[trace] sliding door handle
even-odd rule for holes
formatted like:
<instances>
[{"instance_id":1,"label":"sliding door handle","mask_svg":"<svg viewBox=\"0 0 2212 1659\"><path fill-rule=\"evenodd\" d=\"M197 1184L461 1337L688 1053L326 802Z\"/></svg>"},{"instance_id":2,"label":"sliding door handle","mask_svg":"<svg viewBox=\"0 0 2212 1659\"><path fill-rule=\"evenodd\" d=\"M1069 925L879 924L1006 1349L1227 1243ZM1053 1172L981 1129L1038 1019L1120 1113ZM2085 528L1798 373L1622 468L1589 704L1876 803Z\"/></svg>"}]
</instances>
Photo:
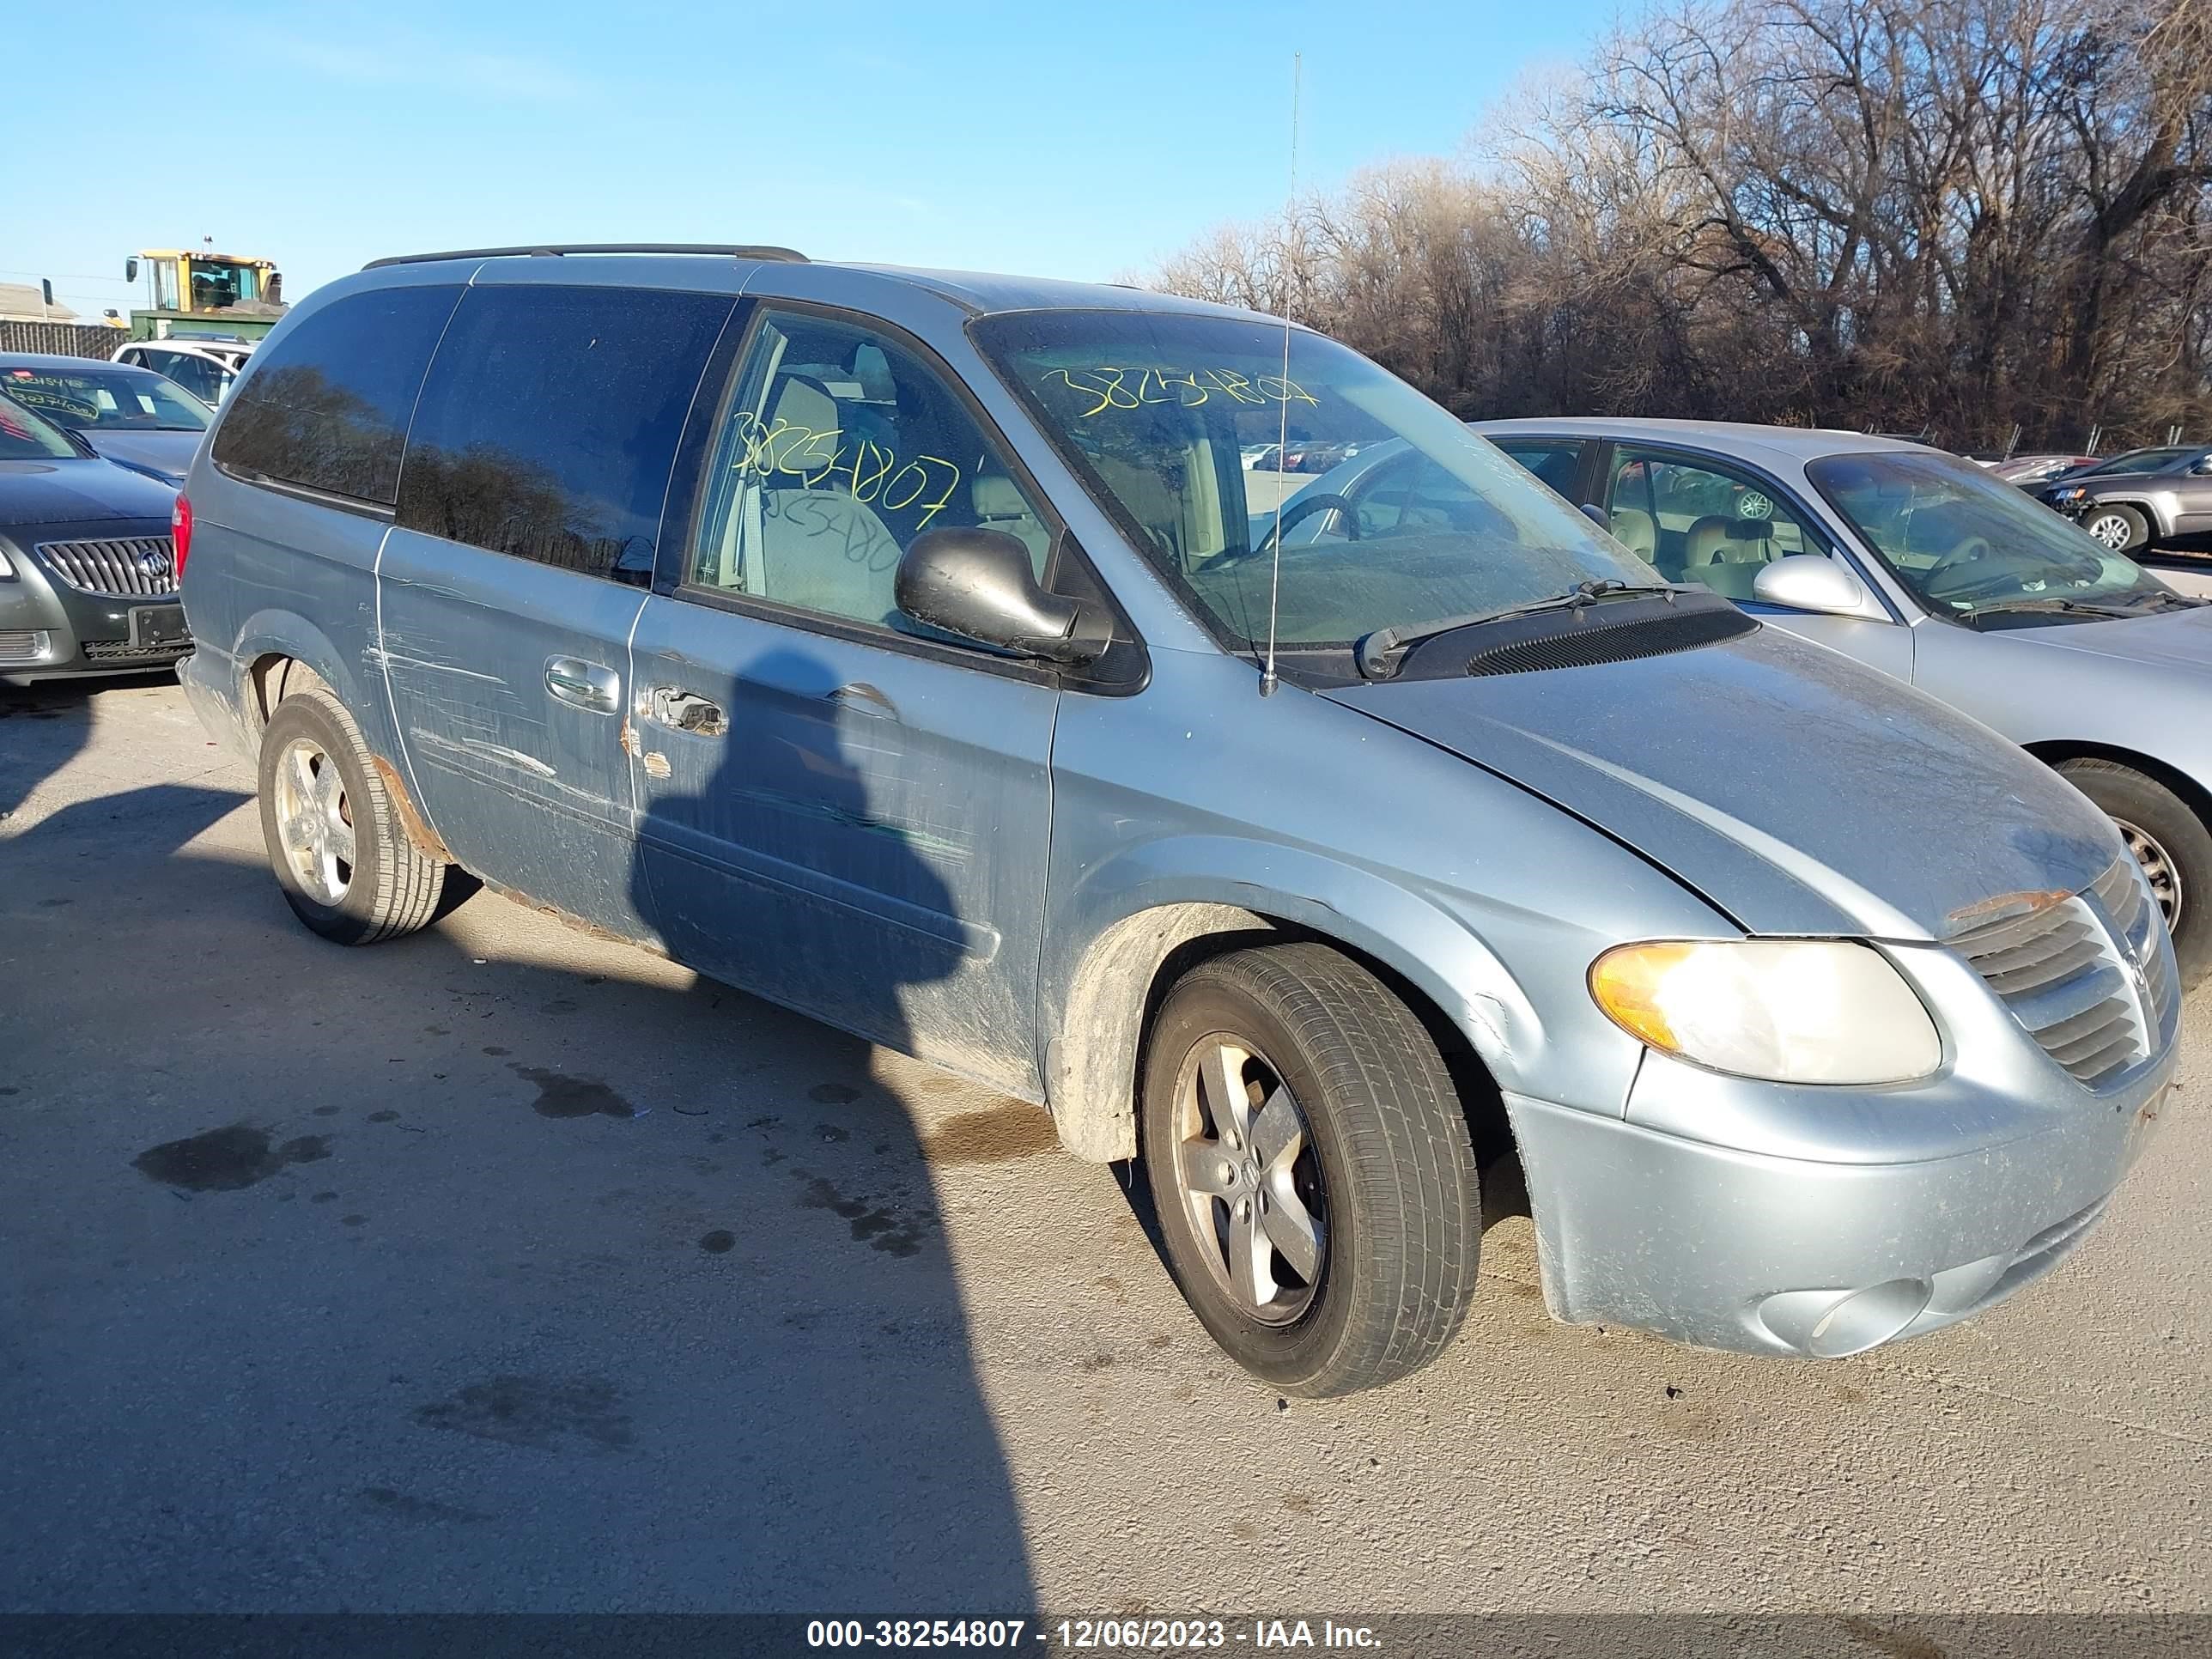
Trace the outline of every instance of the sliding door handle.
<instances>
[{"instance_id":1,"label":"sliding door handle","mask_svg":"<svg viewBox=\"0 0 2212 1659\"><path fill-rule=\"evenodd\" d=\"M571 657L549 658L544 671L545 685L552 696L563 702L596 713L612 714L620 708L622 678L616 671L601 665Z\"/></svg>"}]
</instances>

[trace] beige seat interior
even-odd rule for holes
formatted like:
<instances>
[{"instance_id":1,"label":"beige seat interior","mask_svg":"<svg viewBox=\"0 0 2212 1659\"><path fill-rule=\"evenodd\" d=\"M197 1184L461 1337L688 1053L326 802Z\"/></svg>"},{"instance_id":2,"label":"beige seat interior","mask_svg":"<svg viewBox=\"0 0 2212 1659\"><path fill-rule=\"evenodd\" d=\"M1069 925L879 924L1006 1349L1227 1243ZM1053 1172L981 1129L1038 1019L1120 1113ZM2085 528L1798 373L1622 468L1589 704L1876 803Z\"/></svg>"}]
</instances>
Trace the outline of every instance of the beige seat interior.
<instances>
[{"instance_id":1,"label":"beige seat interior","mask_svg":"<svg viewBox=\"0 0 2212 1659\"><path fill-rule=\"evenodd\" d=\"M725 535L721 566L726 584L760 597L830 615L884 623L895 617L894 579L902 549L876 513L837 486L834 474L807 484L809 476L822 474L842 441L837 404L823 386L804 378L789 378L777 390L767 424L771 434L804 430L817 434L811 442L771 441L773 471L745 481L740 510L732 514Z\"/></svg>"},{"instance_id":2,"label":"beige seat interior","mask_svg":"<svg viewBox=\"0 0 2212 1659\"><path fill-rule=\"evenodd\" d=\"M1029 549L1036 574L1042 576L1051 538L1046 526L1035 515L1013 480L1003 474L986 473L977 477L971 486L971 501L980 527L1013 535Z\"/></svg>"},{"instance_id":3,"label":"beige seat interior","mask_svg":"<svg viewBox=\"0 0 2212 1659\"><path fill-rule=\"evenodd\" d=\"M1764 521L1737 520L1711 514L1694 521L1686 536L1686 575L1733 599L1752 599L1757 572L1771 561L1771 526Z\"/></svg>"},{"instance_id":4,"label":"beige seat interior","mask_svg":"<svg viewBox=\"0 0 2212 1659\"><path fill-rule=\"evenodd\" d=\"M1657 548L1657 525L1650 514L1638 508L1617 508L1609 514L1609 530L1613 538L1632 551L1648 560L1654 559Z\"/></svg>"}]
</instances>

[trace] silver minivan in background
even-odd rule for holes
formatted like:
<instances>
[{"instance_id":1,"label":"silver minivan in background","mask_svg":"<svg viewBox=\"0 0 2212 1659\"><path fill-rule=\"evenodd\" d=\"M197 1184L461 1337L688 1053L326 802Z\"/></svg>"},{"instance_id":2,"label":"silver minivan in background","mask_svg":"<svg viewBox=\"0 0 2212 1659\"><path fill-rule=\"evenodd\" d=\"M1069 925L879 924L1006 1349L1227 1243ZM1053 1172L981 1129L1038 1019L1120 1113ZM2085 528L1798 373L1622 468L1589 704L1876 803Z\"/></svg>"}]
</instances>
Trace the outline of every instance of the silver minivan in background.
<instances>
[{"instance_id":1,"label":"silver minivan in background","mask_svg":"<svg viewBox=\"0 0 2212 1659\"><path fill-rule=\"evenodd\" d=\"M2057 1264L2088 1233L2141 1150L2174 1073L2179 986L2150 893L2110 823L2050 770L1935 700L1655 571L1410 387L1338 343L1269 319L1118 288L811 263L786 251L545 249L392 260L299 302L255 355L179 500L177 550L196 648L181 675L209 730L256 761L271 867L300 920L333 941L368 944L422 927L473 880L664 951L712 975L1043 1107L1079 1158L1142 1162L1167 1267L1223 1348L1280 1390L1339 1394L1411 1373L1452 1340L1475 1288L1485 1196L1526 1188L1551 1311L1757 1354L1838 1357L1966 1318ZM1387 503L1322 539L1298 526L1330 506L1243 462L1261 453L1362 455L1385 443L1418 457Z\"/></svg>"}]
</instances>

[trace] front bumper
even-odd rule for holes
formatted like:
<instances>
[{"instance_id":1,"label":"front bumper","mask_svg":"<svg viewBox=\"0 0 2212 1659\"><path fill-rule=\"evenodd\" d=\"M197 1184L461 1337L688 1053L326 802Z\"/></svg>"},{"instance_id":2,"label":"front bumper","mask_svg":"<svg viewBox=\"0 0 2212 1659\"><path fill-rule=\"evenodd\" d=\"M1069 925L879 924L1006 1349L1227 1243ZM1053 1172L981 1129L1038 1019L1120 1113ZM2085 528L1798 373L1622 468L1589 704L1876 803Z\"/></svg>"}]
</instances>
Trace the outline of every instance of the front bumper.
<instances>
[{"instance_id":1,"label":"front bumper","mask_svg":"<svg viewBox=\"0 0 2212 1659\"><path fill-rule=\"evenodd\" d=\"M2060 1121L2038 1133L1951 1156L1883 1164L1835 1162L1747 1152L1524 1097L1506 1097L1536 1216L1547 1301L1556 1318L1620 1324L1707 1347L1775 1355L1834 1358L1932 1331L1979 1312L2055 1267L2085 1239L2154 1131L2178 1062L2171 1043L2161 1060L2113 1092L2082 1096ZM1893 1101L1887 1110L1943 1109L1939 1102Z\"/></svg>"},{"instance_id":2,"label":"front bumper","mask_svg":"<svg viewBox=\"0 0 2212 1659\"><path fill-rule=\"evenodd\" d=\"M0 684L21 684L50 678L141 673L169 668L191 649L188 642L143 648L132 641L132 610L178 604L175 594L125 598L87 592L62 581L24 546L24 538L11 537L7 553L12 577L0 580Z\"/></svg>"}]
</instances>

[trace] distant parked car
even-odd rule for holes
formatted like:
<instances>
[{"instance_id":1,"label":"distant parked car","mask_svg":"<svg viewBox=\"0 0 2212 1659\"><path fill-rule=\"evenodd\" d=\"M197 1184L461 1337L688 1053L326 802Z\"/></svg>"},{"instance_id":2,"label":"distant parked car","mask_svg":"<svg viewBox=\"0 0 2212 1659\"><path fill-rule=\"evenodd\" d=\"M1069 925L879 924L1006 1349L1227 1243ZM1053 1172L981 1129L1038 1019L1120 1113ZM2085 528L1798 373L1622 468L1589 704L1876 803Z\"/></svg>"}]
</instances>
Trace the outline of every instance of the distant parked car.
<instances>
[{"instance_id":1,"label":"distant parked car","mask_svg":"<svg viewBox=\"0 0 2212 1659\"><path fill-rule=\"evenodd\" d=\"M2063 477L2040 491L2040 499L2079 522L2093 539L2114 550L2130 551L2173 538L2212 534L2212 447L2179 446L2138 449Z\"/></svg>"},{"instance_id":2,"label":"distant parked car","mask_svg":"<svg viewBox=\"0 0 2212 1659\"><path fill-rule=\"evenodd\" d=\"M1615 536L1671 579L1721 591L1765 621L1850 654L1954 704L2053 764L2114 820L2148 877L2191 984L2212 968L2212 607L2186 597L1970 463L1923 447L1857 434L1714 422L1563 420L1480 422L1476 428L1531 469L1573 478L1569 498L1601 509ZM1327 477L1308 489L1339 489Z\"/></svg>"},{"instance_id":3,"label":"distant parked car","mask_svg":"<svg viewBox=\"0 0 2212 1659\"><path fill-rule=\"evenodd\" d=\"M0 683L17 684L54 677L133 672L167 666L190 648L171 556L173 491L143 476L101 459L82 438L0 394Z\"/></svg>"},{"instance_id":4,"label":"distant parked car","mask_svg":"<svg viewBox=\"0 0 2212 1659\"><path fill-rule=\"evenodd\" d=\"M150 370L174 381L211 407L219 406L246 365L254 346L252 342L173 338L166 340L128 343L112 352L111 361Z\"/></svg>"},{"instance_id":5,"label":"distant parked car","mask_svg":"<svg viewBox=\"0 0 2212 1659\"><path fill-rule=\"evenodd\" d=\"M173 489L179 485L214 413L210 406L176 383L151 370L94 359L28 354L0 355L0 390L62 427L81 434L102 458L152 477Z\"/></svg>"},{"instance_id":6,"label":"distant parked car","mask_svg":"<svg viewBox=\"0 0 2212 1659\"><path fill-rule=\"evenodd\" d=\"M2081 469L2096 465L2096 457L2061 453L2039 453L2016 456L1990 465L1991 475L2021 488L2031 489Z\"/></svg>"}]
</instances>

